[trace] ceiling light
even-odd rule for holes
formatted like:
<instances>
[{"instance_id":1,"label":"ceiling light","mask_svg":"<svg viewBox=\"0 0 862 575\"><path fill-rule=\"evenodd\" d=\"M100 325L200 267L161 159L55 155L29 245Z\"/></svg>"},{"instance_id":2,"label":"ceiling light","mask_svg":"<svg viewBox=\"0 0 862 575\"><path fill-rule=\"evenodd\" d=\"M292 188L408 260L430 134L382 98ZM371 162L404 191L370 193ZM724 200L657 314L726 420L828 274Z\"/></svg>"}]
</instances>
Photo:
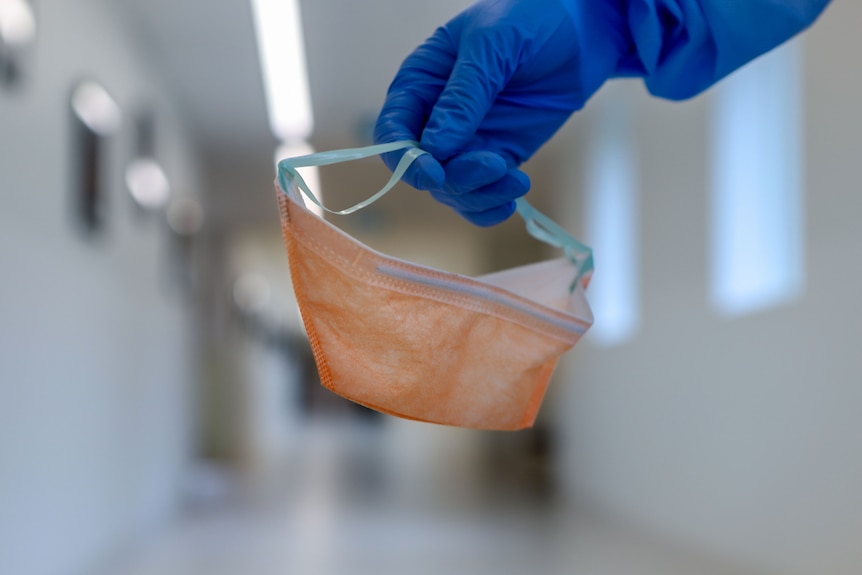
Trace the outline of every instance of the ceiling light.
<instances>
[{"instance_id":1,"label":"ceiling light","mask_svg":"<svg viewBox=\"0 0 862 575\"><path fill-rule=\"evenodd\" d=\"M131 194L140 205L150 209L159 209L167 203L170 195L170 185L167 177L160 165L153 158L139 158L132 161L127 168L125 177L127 186Z\"/></svg>"},{"instance_id":2,"label":"ceiling light","mask_svg":"<svg viewBox=\"0 0 862 575\"><path fill-rule=\"evenodd\" d=\"M199 202L190 198L179 198L171 202L168 209L167 216L168 223L172 230L176 233L183 236L192 236L199 232L203 226L204 216L203 208Z\"/></svg>"},{"instance_id":3,"label":"ceiling light","mask_svg":"<svg viewBox=\"0 0 862 575\"><path fill-rule=\"evenodd\" d=\"M102 86L92 81L84 81L77 85L72 96L72 108L76 116L91 130L101 136L107 136L113 134L119 127L121 123L121 112L119 106Z\"/></svg>"},{"instance_id":4,"label":"ceiling light","mask_svg":"<svg viewBox=\"0 0 862 575\"><path fill-rule=\"evenodd\" d=\"M288 142L305 140L312 134L313 120L303 37L303 30L298 0L252 0L257 40L271 128L274 135L281 140Z\"/></svg>"},{"instance_id":5,"label":"ceiling light","mask_svg":"<svg viewBox=\"0 0 862 575\"><path fill-rule=\"evenodd\" d=\"M34 13L31 4L24 0L0 0L0 41L7 46L14 48L20 48L30 43L35 36L36 28L36 22Z\"/></svg>"}]
</instances>

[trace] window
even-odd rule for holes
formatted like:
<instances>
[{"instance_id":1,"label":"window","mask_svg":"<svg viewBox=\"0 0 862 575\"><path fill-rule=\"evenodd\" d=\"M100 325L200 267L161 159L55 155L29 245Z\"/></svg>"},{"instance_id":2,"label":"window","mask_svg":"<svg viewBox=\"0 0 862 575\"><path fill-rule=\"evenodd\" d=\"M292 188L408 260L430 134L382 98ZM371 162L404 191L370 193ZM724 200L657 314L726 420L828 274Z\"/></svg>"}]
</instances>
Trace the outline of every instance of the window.
<instances>
[{"instance_id":1,"label":"window","mask_svg":"<svg viewBox=\"0 0 862 575\"><path fill-rule=\"evenodd\" d=\"M586 166L586 227L587 243L593 248L597 269L591 284L589 297L596 322L590 332L594 341L602 345L614 345L622 343L633 336L639 325L637 227L638 211L636 199L636 160L632 113L625 98L610 98L599 105L600 115L593 126Z\"/></svg>"},{"instance_id":2,"label":"window","mask_svg":"<svg viewBox=\"0 0 862 575\"><path fill-rule=\"evenodd\" d=\"M796 297L802 289L802 190L800 48L798 42L784 46L742 69L718 87L712 119L711 282L713 303L723 314L734 315L749 313L783 303Z\"/></svg>"}]
</instances>

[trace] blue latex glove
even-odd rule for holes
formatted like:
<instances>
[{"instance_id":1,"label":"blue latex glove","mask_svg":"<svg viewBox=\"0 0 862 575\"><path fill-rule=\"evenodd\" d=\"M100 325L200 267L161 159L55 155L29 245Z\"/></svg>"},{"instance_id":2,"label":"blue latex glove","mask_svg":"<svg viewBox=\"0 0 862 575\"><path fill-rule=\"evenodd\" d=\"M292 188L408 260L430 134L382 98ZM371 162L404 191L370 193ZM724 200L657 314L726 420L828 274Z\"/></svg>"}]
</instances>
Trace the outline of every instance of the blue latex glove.
<instances>
[{"instance_id":1,"label":"blue latex glove","mask_svg":"<svg viewBox=\"0 0 862 575\"><path fill-rule=\"evenodd\" d=\"M425 190L476 225L493 225L509 217L514 211L514 199L529 191L529 178L518 169L611 76L644 76L648 90L658 96L675 99L692 97L748 61L774 47L810 24L829 1L823 0L480 0L433 34L406 59L391 85L374 133L377 143L414 139L432 155L420 158L403 178L412 186ZM400 155L388 154L383 159L393 169Z\"/></svg>"},{"instance_id":2,"label":"blue latex glove","mask_svg":"<svg viewBox=\"0 0 862 575\"><path fill-rule=\"evenodd\" d=\"M529 158L603 82L613 71L620 53L626 48L625 39L615 31L622 27L622 18L612 2L585 0L582 17L586 32L579 32L566 6L558 0L483 0L470 7L443 27L406 59L392 85L374 133L377 143L413 138L434 157L422 156L404 178L412 186L429 191L435 199L452 207L471 222L480 225L493 225L509 217L515 210L514 200L529 191L529 178L516 167ZM591 57L583 61L580 57L585 37L592 43ZM383 157L391 169L398 160L397 154Z\"/></svg>"}]
</instances>

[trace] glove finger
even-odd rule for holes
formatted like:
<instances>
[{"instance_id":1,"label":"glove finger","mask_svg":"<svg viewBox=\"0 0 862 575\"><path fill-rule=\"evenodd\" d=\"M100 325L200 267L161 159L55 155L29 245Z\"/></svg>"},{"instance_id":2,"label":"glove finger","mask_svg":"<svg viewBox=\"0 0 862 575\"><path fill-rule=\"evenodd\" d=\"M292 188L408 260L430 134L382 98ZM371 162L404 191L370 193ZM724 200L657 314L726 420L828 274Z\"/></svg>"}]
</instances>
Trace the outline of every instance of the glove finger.
<instances>
[{"instance_id":1,"label":"glove finger","mask_svg":"<svg viewBox=\"0 0 862 575\"><path fill-rule=\"evenodd\" d=\"M437 189L444 185L445 177L445 172L442 166L431 155L425 154L415 160L401 179L416 189L424 190ZM375 130L375 143L385 143L403 140L417 140L417 136L413 133L403 123L382 115ZM394 171L406 150L393 151L382 155L382 159L389 169Z\"/></svg>"},{"instance_id":2,"label":"glove finger","mask_svg":"<svg viewBox=\"0 0 862 575\"><path fill-rule=\"evenodd\" d=\"M482 227L488 227L496 225L508 219L516 210L515 202L513 201L487 210L473 212L459 209L458 213L468 221L475 225Z\"/></svg>"},{"instance_id":3,"label":"glove finger","mask_svg":"<svg viewBox=\"0 0 862 575\"><path fill-rule=\"evenodd\" d=\"M429 39L415 50L404 62L389 88L385 102L375 125L374 136L375 143L385 143L402 140L419 140L426 121L445 86L455 61L455 49L442 29L438 29ZM413 187L424 190L442 187L445 176L442 168L436 160L426 155L416 160L401 179ZM390 169L394 171L404 151L383 154L383 160Z\"/></svg>"},{"instance_id":4,"label":"glove finger","mask_svg":"<svg viewBox=\"0 0 862 575\"><path fill-rule=\"evenodd\" d=\"M480 212L505 205L524 195L529 191L530 185L529 177L524 173L513 168L501 178L490 184L465 193L450 193L445 190L430 190L431 195L438 201L459 211Z\"/></svg>"},{"instance_id":5,"label":"glove finger","mask_svg":"<svg viewBox=\"0 0 862 575\"><path fill-rule=\"evenodd\" d=\"M478 39L462 52L455 63L451 76L433 109L423 132L421 142L422 146L439 160L445 161L467 147L506 81L505 63L494 50L493 39L490 34Z\"/></svg>"},{"instance_id":6,"label":"glove finger","mask_svg":"<svg viewBox=\"0 0 862 575\"><path fill-rule=\"evenodd\" d=\"M444 168L446 176L445 183L443 187L446 193L457 195L468 193L497 181L505 175L508 168L505 160L499 154L485 151L471 151L457 156L444 164Z\"/></svg>"}]
</instances>

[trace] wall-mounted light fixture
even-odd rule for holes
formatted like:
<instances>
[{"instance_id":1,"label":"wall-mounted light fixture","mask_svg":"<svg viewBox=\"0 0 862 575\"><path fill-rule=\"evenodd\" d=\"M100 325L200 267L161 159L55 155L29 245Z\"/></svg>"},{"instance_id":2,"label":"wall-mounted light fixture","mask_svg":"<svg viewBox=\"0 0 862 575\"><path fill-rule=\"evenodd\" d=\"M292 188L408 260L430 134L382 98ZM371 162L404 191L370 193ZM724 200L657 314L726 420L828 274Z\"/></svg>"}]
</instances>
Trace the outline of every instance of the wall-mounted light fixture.
<instances>
[{"instance_id":1,"label":"wall-mounted light fixture","mask_svg":"<svg viewBox=\"0 0 862 575\"><path fill-rule=\"evenodd\" d=\"M104 178L104 141L117 132L121 124L122 116L119 106L106 90L99 84L89 79L75 84L70 99L70 106L72 122L72 151L74 155L72 165L74 173L72 178L74 198L73 203L78 219L86 231L91 232L101 227L104 208L103 182Z\"/></svg>"},{"instance_id":2,"label":"wall-mounted light fixture","mask_svg":"<svg viewBox=\"0 0 862 575\"><path fill-rule=\"evenodd\" d=\"M183 198L177 198L172 201L167 211L167 219L169 226L174 233L180 236L187 237L192 237L200 232L204 223L204 212L203 208L199 202L192 198L187 197Z\"/></svg>"},{"instance_id":3,"label":"wall-mounted light fixture","mask_svg":"<svg viewBox=\"0 0 862 575\"><path fill-rule=\"evenodd\" d=\"M148 210L159 210L166 207L170 198L171 188L169 180L161 165L156 159L155 116L151 110L147 110L138 114L136 121L136 132L135 155L128 165L125 172L125 182L130 193L139 206Z\"/></svg>"},{"instance_id":4,"label":"wall-mounted light fixture","mask_svg":"<svg viewBox=\"0 0 862 575\"><path fill-rule=\"evenodd\" d=\"M22 57L27 48L33 43L36 33L36 19L33 7L27 0L0 0L0 81L6 85L14 85L20 77L22 72Z\"/></svg>"},{"instance_id":5,"label":"wall-mounted light fixture","mask_svg":"<svg viewBox=\"0 0 862 575\"><path fill-rule=\"evenodd\" d=\"M170 250L167 270L169 282L176 292L183 296L188 296L194 293L199 283L197 270L194 264L194 252L198 237L204 225L205 214L202 205L194 198L190 196L175 196L170 202L166 210L166 219L170 232Z\"/></svg>"}]
</instances>

